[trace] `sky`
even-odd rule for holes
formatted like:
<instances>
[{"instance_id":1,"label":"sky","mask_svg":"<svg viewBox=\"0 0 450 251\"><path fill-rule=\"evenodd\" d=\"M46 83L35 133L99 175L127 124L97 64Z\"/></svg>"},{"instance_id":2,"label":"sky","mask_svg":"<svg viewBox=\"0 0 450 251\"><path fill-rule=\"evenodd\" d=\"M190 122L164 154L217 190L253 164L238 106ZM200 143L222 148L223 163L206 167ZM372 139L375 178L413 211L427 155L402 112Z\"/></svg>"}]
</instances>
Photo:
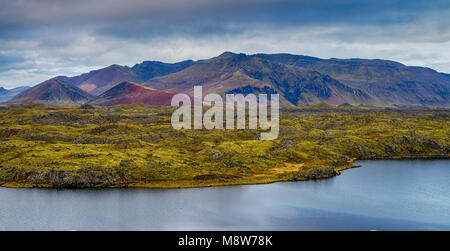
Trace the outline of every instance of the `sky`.
<instances>
[{"instance_id":1,"label":"sky","mask_svg":"<svg viewBox=\"0 0 450 251\"><path fill-rule=\"evenodd\" d=\"M260 53L287 53L327 58L376 58L394 60L409 65L429 67L441 72L450 73L450 0L378 0L374 1L356 0L270 0L81 0L77 1L61 0L0 0L0 86L10 88L21 86L32 86L52 77L60 75L72 76L114 64L131 66L146 60L174 62L190 59L196 60L214 57L226 51L249 54Z\"/></svg>"}]
</instances>

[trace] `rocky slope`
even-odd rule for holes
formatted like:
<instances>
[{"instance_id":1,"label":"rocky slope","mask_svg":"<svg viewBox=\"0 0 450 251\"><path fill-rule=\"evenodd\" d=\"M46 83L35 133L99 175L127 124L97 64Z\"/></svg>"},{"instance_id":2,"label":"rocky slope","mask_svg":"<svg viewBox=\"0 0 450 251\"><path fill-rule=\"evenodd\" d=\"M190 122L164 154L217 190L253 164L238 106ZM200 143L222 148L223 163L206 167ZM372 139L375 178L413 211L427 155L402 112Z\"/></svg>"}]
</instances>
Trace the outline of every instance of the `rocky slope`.
<instances>
[{"instance_id":1,"label":"rocky slope","mask_svg":"<svg viewBox=\"0 0 450 251\"><path fill-rule=\"evenodd\" d=\"M173 94L162 91L155 90L141 85L136 83L128 82L122 82L89 102L89 104L94 105L108 106L113 105L125 104L142 103L148 105L170 105Z\"/></svg>"}]
</instances>

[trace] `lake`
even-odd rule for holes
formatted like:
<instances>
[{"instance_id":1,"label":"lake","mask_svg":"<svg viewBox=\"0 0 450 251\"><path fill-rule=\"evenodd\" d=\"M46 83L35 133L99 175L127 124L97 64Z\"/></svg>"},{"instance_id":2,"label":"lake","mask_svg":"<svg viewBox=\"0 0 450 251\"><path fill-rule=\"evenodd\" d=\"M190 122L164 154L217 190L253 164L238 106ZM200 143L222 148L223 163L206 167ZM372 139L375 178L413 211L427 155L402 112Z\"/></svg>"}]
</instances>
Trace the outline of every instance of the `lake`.
<instances>
[{"instance_id":1,"label":"lake","mask_svg":"<svg viewBox=\"0 0 450 251\"><path fill-rule=\"evenodd\" d=\"M275 183L271 184L181 189L92 189L84 190L22 189L0 188L0 230L450 230L450 160L375 160L357 162L363 167L346 170L339 176L325 180Z\"/></svg>"}]
</instances>

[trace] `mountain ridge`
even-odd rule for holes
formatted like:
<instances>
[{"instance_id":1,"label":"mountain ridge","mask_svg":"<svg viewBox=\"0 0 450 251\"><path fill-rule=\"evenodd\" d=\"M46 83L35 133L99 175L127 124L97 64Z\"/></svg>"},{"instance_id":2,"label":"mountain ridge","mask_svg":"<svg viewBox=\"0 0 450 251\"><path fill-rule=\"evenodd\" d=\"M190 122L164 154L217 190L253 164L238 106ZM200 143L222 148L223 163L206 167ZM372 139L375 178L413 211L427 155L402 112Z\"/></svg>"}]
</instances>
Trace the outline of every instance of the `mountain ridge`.
<instances>
[{"instance_id":1,"label":"mountain ridge","mask_svg":"<svg viewBox=\"0 0 450 251\"><path fill-rule=\"evenodd\" d=\"M92 105L107 106L125 104L142 103L148 105L170 105L173 94L166 92L157 90L132 82L125 81L113 87L99 96L88 102Z\"/></svg>"},{"instance_id":2,"label":"mountain ridge","mask_svg":"<svg viewBox=\"0 0 450 251\"><path fill-rule=\"evenodd\" d=\"M343 84L336 80L324 74L306 69L301 69L295 66L275 63L255 57L242 54L235 54L230 52L226 52L216 57L206 60L200 60L195 64L181 71L161 77L151 79L144 84L157 89L164 89L181 92L186 92L192 96L193 86L202 84L205 94L214 92L219 94L234 93L239 89L250 85L255 88L270 89L281 95L281 99L285 104L294 105L316 104L326 100L331 104L339 104L347 102L354 104L366 103L375 105L377 101L362 91Z\"/></svg>"},{"instance_id":3,"label":"mountain ridge","mask_svg":"<svg viewBox=\"0 0 450 251\"><path fill-rule=\"evenodd\" d=\"M330 76L344 83L363 90L380 100L383 104L398 105L416 105L420 106L429 105L435 105L450 106L449 98L450 92L450 79L447 74L441 73L426 67L408 66L394 61L377 59L328 59L330 60L287 54L255 54L255 56L271 61L278 62L327 73Z\"/></svg>"},{"instance_id":4,"label":"mountain ridge","mask_svg":"<svg viewBox=\"0 0 450 251\"><path fill-rule=\"evenodd\" d=\"M71 77L63 76L58 76L57 78L74 85L85 91L95 95L99 95L120 83L126 81L140 83L144 82L150 78L155 76L166 75L173 72L181 70L191 65L194 61L190 60L186 60L178 63L165 63L157 61L145 61L139 64L135 64L133 67L123 66L115 64L96 70L91 71L83 74Z\"/></svg>"}]
</instances>

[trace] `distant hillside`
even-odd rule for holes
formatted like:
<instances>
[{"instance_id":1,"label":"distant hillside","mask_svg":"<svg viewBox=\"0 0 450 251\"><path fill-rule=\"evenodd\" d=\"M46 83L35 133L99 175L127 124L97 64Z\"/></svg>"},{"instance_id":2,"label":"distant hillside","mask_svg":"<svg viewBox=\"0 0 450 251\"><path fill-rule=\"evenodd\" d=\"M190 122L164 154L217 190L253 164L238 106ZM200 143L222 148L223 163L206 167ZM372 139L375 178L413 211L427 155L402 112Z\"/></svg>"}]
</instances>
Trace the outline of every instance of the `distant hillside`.
<instances>
[{"instance_id":1,"label":"distant hillside","mask_svg":"<svg viewBox=\"0 0 450 251\"><path fill-rule=\"evenodd\" d=\"M60 79L71 84L75 85L81 89L94 95L98 95L104 92L118 84L124 81L142 83L153 77L166 75L175 72L179 71L193 64L193 61L190 60L172 64L155 61L145 61L141 64L137 64L131 68L127 66L113 65L73 77L69 77L61 76L57 78Z\"/></svg>"},{"instance_id":2,"label":"distant hillside","mask_svg":"<svg viewBox=\"0 0 450 251\"><path fill-rule=\"evenodd\" d=\"M23 92L18 95L13 99L7 102L7 104L20 104L33 102L49 104L50 105L71 105L82 104L93 98L93 96L86 92L74 86L59 79L52 79L46 81L31 88Z\"/></svg>"},{"instance_id":3,"label":"distant hillside","mask_svg":"<svg viewBox=\"0 0 450 251\"><path fill-rule=\"evenodd\" d=\"M409 67L394 61L382 60L377 59L373 60L361 59L330 59L326 60L312 57L287 54L258 54L254 56L262 59L284 64L291 65L324 73L341 82L360 89L379 100L381 105L418 106L428 105L435 106L450 106L450 75L439 73L432 69L421 67Z\"/></svg>"},{"instance_id":4,"label":"distant hillside","mask_svg":"<svg viewBox=\"0 0 450 251\"><path fill-rule=\"evenodd\" d=\"M177 72L182 70L194 64L194 61L190 60L180 62L171 64L157 61L145 61L140 64L134 65L131 69L142 81L146 81L150 79L150 78L167 75L171 73Z\"/></svg>"},{"instance_id":5,"label":"distant hillside","mask_svg":"<svg viewBox=\"0 0 450 251\"><path fill-rule=\"evenodd\" d=\"M0 87L0 102L3 102L8 101L12 99L17 95L22 92L30 88L31 87L17 87L9 90L2 87Z\"/></svg>"},{"instance_id":6,"label":"distant hillside","mask_svg":"<svg viewBox=\"0 0 450 251\"><path fill-rule=\"evenodd\" d=\"M115 85L123 81L132 81L137 82L141 81L139 77L129 67L125 66L115 65L110 66L97 70L92 71L88 73L82 74L78 76L72 77L66 77L62 76L57 78L62 80L78 87L81 89L94 95L98 95L111 88Z\"/></svg>"},{"instance_id":7,"label":"distant hillside","mask_svg":"<svg viewBox=\"0 0 450 251\"><path fill-rule=\"evenodd\" d=\"M114 105L124 104L141 103L148 105L170 105L173 94L162 91L158 91L141 85L136 83L128 82L122 82L104 93L97 97L89 103L93 105L109 106Z\"/></svg>"},{"instance_id":8,"label":"distant hillside","mask_svg":"<svg viewBox=\"0 0 450 251\"><path fill-rule=\"evenodd\" d=\"M450 74L444 73L439 73L442 75L446 78L450 80Z\"/></svg>"}]
</instances>

